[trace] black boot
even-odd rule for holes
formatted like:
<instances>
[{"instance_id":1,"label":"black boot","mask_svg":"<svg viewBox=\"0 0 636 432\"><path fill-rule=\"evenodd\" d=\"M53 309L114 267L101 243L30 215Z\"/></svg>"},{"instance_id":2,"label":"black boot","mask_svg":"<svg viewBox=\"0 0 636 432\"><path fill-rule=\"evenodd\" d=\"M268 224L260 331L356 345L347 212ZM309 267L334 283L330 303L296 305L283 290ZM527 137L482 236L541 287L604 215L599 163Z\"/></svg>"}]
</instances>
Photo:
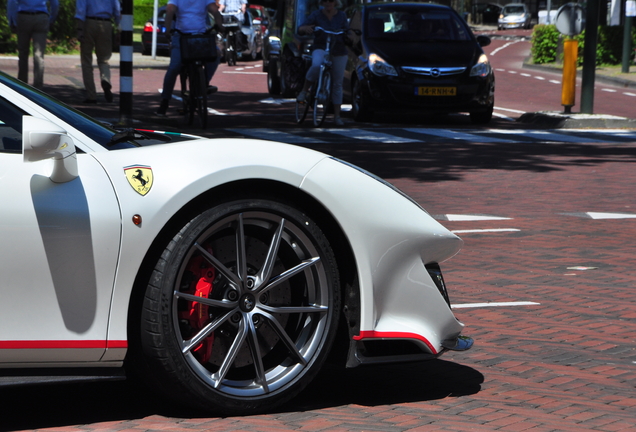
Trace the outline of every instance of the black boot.
<instances>
[{"instance_id":1,"label":"black boot","mask_svg":"<svg viewBox=\"0 0 636 432\"><path fill-rule=\"evenodd\" d=\"M162 97L160 106L156 113L157 116L165 117L169 104L169 99L163 99Z\"/></svg>"}]
</instances>

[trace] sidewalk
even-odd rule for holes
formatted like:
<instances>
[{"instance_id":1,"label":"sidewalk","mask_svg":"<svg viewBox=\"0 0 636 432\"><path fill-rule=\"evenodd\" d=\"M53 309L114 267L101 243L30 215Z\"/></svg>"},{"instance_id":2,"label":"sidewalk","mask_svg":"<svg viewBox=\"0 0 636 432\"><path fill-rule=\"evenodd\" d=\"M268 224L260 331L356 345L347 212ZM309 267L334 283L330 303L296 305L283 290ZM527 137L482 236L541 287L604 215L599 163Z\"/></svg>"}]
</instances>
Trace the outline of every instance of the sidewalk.
<instances>
[{"instance_id":1,"label":"sidewalk","mask_svg":"<svg viewBox=\"0 0 636 432\"><path fill-rule=\"evenodd\" d=\"M529 112L519 117L518 122L546 128L636 128L636 119L596 114L586 114L576 113L566 114L562 112ZM594 82L636 89L636 66L632 65L628 73L622 73L622 65L596 67ZM532 30L498 30L496 26L484 25L470 25L475 34L483 34L495 39L516 39L531 40ZM562 71L562 64L556 63L536 65L532 64L529 58L523 63L522 68L554 72ZM577 74L580 79L582 73L582 68L578 68Z\"/></svg>"}]
</instances>

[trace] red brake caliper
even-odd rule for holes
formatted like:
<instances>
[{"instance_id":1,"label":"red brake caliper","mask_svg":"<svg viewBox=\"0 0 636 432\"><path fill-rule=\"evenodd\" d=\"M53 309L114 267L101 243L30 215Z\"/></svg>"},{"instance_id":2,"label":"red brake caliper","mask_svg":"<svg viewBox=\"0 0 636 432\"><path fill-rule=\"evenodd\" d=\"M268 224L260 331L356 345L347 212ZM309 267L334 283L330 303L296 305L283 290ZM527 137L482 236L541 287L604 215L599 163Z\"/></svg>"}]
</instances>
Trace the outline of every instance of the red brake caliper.
<instances>
[{"instance_id":1,"label":"red brake caliper","mask_svg":"<svg viewBox=\"0 0 636 432\"><path fill-rule=\"evenodd\" d=\"M215 269L208 264L202 257L199 256L192 259L188 269L194 276L196 281L191 284L194 285L193 294L198 297L209 298L213 289L213 281L215 277ZM190 305L188 310L181 312L181 319L187 319L192 329L196 332L200 331L209 321L208 305L193 301ZM204 339L193 351L198 360L203 363L207 362L211 355L214 338L214 333ZM212 253L212 251L208 249L208 252Z\"/></svg>"}]
</instances>

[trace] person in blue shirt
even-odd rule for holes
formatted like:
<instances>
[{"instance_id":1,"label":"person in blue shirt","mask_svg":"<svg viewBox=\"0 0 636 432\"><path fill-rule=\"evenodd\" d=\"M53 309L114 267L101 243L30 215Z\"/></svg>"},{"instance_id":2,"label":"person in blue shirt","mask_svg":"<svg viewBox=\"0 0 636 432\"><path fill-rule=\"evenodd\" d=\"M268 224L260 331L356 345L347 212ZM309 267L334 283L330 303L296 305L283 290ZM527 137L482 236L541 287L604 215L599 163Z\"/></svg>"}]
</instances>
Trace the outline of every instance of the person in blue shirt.
<instances>
[{"instance_id":1,"label":"person in blue shirt","mask_svg":"<svg viewBox=\"0 0 636 432\"><path fill-rule=\"evenodd\" d=\"M78 38L80 42L80 54L83 80L86 91L86 98L83 103L96 103L96 90L93 72L93 51L95 51L102 89L103 89L106 102L112 102L113 99L109 61L112 55L113 35L113 23L118 26L121 19L120 5L119 0L76 0L76 14Z\"/></svg>"},{"instance_id":2,"label":"person in blue shirt","mask_svg":"<svg viewBox=\"0 0 636 432\"><path fill-rule=\"evenodd\" d=\"M332 31L349 30L346 14L336 8L340 6L339 0L320 0L322 8L311 13L299 28L299 34L313 34L316 26ZM331 54L332 58L332 100L334 111L334 123L340 127L344 124L340 116L341 107L343 96L343 81L347 58L347 52L343 36L337 37L332 36ZM317 32L314 39L312 55L312 64L307 72L303 89L296 98L300 102L306 101L307 93L318 78L320 67L324 60L327 36L324 32Z\"/></svg>"},{"instance_id":3,"label":"person in blue shirt","mask_svg":"<svg viewBox=\"0 0 636 432\"><path fill-rule=\"evenodd\" d=\"M33 86L39 89L43 88L44 64L44 53L46 48L47 36L50 27L57 17L59 6L58 0L7 0L7 15L11 31L17 34L19 60L18 65L18 79L28 84L28 61L32 40L33 50Z\"/></svg>"},{"instance_id":4,"label":"person in blue shirt","mask_svg":"<svg viewBox=\"0 0 636 432\"><path fill-rule=\"evenodd\" d=\"M223 20L215 0L169 0L166 10L165 27L171 29L172 35L170 53L170 62L164 78L160 107L155 114L159 116L165 116L170 102L176 81L182 66L180 40L180 33L191 34L204 33L207 29L208 13L212 15L218 27L222 27ZM208 62L205 66L207 82L211 80L217 68L220 60L218 54L215 62ZM174 27L179 32L173 31L172 26L175 15L179 15ZM216 87L210 86L207 93L212 93L216 91Z\"/></svg>"}]
</instances>

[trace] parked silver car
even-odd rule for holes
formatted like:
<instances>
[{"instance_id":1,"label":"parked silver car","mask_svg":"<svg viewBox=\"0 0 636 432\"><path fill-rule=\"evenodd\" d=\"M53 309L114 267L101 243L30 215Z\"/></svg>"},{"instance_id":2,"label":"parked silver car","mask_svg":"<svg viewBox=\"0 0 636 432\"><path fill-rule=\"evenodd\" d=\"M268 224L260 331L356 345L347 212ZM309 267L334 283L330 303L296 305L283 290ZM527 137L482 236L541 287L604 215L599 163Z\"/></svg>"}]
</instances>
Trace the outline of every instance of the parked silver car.
<instances>
[{"instance_id":1,"label":"parked silver car","mask_svg":"<svg viewBox=\"0 0 636 432\"><path fill-rule=\"evenodd\" d=\"M531 15L525 4L516 3L504 6L498 20L498 29L523 28L527 29L531 27Z\"/></svg>"}]
</instances>

